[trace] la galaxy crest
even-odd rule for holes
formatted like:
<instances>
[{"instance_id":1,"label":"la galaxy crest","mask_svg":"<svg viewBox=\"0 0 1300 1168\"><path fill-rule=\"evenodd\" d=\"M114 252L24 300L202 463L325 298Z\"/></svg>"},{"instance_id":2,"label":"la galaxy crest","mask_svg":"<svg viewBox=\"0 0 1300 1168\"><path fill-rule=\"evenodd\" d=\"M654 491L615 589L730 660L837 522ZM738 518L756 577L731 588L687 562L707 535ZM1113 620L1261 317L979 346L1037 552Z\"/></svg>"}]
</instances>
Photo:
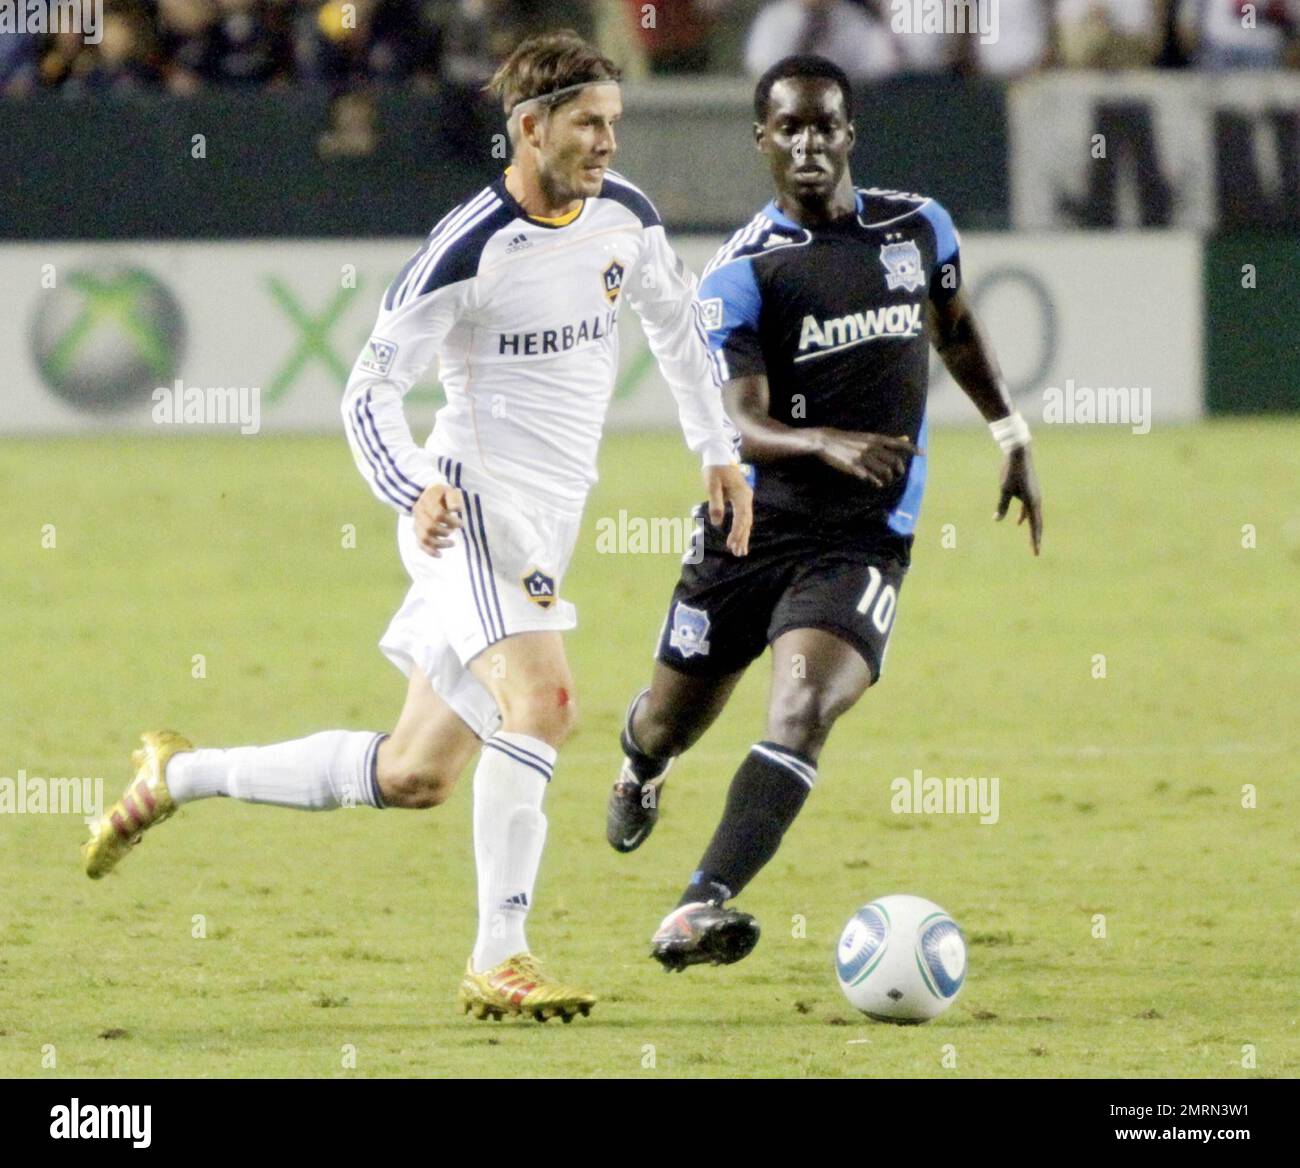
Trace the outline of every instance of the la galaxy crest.
<instances>
[{"instance_id":1,"label":"la galaxy crest","mask_svg":"<svg viewBox=\"0 0 1300 1168\"><path fill-rule=\"evenodd\" d=\"M887 285L889 290L904 289L910 292L920 288L925 282L920 252L915 242L910 240L904 242L884 243L881 248L880 259L887 272Z\"/></svg>"},{"instance_id":2,"label":"la galaxy crest","mask_svg":"<svg viewBox=\"0 0 1300 1168\"><path fill-rule=\"evenodd\" d=\"M529 574L521 578L524 589L530 601L547 610L556 601L556 591L554 578L544 573L540 569L534 568Z\"/></svg>"},{"instance_id":3,"label":"la galaxy crest","mask_svg":"<svg viewBox=\"0 0 1300 1168\"><path fill-rule=\"evenodd\" d=\"M604 293L608 302L613 303L618 299L624 281L625 269L623 264L616 259L611 261L602 274Z\"/></svg>"}]
</instances>

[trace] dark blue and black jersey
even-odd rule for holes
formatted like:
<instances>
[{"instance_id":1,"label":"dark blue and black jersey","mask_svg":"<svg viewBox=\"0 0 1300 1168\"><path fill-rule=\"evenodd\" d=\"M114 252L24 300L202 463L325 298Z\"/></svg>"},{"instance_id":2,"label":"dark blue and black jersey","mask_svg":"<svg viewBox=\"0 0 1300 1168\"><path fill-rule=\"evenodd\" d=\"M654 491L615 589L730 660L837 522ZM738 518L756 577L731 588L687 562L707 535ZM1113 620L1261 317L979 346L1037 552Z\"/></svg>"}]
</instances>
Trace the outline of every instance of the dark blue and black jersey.
<instances>
[{"instance_id":1,"label":"dark blue and black jersey","mask_svg":"<svg viewBox=\"0 0 1300 1168\"><path fill-rule=\"evenodd\" d=\"M701 317L719 381L765 373L769 385L771 418L794 427L820 426L907 436L918 446L925 446L929 348L924 302L950 299L960 287L959 243L950 216L939 203L924 196L874 189L857 190L857 213L815 229L802 228L771 203L723 246L706 269L698 295ZM906 475L883 490L839 472L814 457L783 460L759 468L755 485L756 503L832 524L877 519L899 534L909 535L915 527L925 481L925 457L912 458Z\"/></svg>"}]
</instances>

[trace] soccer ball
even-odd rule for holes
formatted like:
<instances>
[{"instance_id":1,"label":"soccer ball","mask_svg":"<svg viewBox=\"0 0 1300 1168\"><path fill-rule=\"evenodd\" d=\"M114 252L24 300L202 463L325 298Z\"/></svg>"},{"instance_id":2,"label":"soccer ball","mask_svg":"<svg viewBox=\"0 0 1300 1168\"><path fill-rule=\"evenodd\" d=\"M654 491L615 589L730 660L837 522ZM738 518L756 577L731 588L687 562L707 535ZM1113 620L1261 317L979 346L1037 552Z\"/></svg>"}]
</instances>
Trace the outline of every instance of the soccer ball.
<instances>
[{"instance_id":1,"label":"soccer ball","mask_svg":"<svg viewBox=\"0 0 1300 1168\"><path fill-rule=\"evenodd\" d=\"M962 987L968 963L964 936L955 921L935 903L913 895L890 895L875 900L858 910L843 929L836 953L836 968L840 986L852 1005L875 1020L914 1025L936 1017L950 1006Z\"/></svg>"}]
</instances>

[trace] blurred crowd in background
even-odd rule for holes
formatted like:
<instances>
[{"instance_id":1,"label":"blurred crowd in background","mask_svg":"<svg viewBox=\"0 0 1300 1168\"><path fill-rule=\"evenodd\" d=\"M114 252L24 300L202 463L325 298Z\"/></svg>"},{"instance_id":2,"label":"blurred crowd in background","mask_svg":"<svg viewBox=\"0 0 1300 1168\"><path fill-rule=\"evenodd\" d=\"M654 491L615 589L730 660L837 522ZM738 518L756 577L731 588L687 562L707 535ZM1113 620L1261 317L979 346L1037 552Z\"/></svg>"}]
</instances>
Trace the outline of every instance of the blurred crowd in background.
<instances>
[{"instance_id":1,"label":"blurred crowd in background","mask_svg":"<svg viewBox=\"0 0 1300 1168\"><path fill-rule=\"evenodd\" d=\"M987 20L996 15L996 37L898 30L901 10L934 7L930 0L642 0L103 0L102 40L93 46L78 34L0 31L0 94L20 95L48 88L73 93L142 89L188 95L206 87L320 85L337 95L395 86L480 85L521 39L537 31L568 27L590 38L618 63L630 80L657 75L757 75L778 58L794 52L816 52L837 61L854 80L875 80L903 74L951 73L1014 78L1045 68L1133 68L1276 69L1300 65L1300 0L975 0Z\"/></svg>"}]
</instances>

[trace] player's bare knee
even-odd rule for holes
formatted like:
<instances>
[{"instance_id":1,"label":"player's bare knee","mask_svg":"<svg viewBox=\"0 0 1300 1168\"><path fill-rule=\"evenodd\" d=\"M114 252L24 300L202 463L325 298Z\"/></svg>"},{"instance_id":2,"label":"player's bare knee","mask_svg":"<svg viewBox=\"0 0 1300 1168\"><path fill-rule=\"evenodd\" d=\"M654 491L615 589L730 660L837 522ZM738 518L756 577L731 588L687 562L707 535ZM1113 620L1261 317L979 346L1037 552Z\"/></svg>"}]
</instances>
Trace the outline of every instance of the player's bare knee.
<instances>
[{"instance_id":1,"label":"player's bare knee","mask_svg":"<svg viewBox=\"0 0 1300 1168\"><path fill-rule=\"evenodd\" d=\"M809 684L795 684L774 694L768 720L768 736L770 740L815 758L824 744L835 722L841 714L853 704L851 698L834 687L821 687Z\"/></svg>"},{"instance_id":2,"label":"player's bare knee","mask_svg":"<svg viewBox=\"0 0 1300 1168\"><path fill-rule=\"evenodd\" d=\"M400 802L388 804L413 809L427 809L439 806L448 799L454 787L454 780L438 769L416 769L406 771L397 779L395 786ZM385 791L386 803L388 797Z\"/></svg>"},{"instance_id":3,"label":"player's bare knee","mask_svg":"<svg viewBox=\"0 0 1300 1168\"><path fill-rule=\"evenodd\" d=\"M377 776L381 793L386 806L410 809L425 809L439 806L447 800L455 787L456 775L435 760L417 758L395 753L386 758L382 749L377 765Z\"/></svg>"},{"instance_id":4,"label":"player's bare knee","mask_svg":"<svg viewBox=\"0 0 1300 1168\"><path fill-rule=\"evenodd\" d=\"M503 728L508 731L529 735L557 748L567 739L576 727L577 716L576 705L571 684L554 683L536 686L521 692L506 695L502 705Z\"/></svg>"}]
</instances>

